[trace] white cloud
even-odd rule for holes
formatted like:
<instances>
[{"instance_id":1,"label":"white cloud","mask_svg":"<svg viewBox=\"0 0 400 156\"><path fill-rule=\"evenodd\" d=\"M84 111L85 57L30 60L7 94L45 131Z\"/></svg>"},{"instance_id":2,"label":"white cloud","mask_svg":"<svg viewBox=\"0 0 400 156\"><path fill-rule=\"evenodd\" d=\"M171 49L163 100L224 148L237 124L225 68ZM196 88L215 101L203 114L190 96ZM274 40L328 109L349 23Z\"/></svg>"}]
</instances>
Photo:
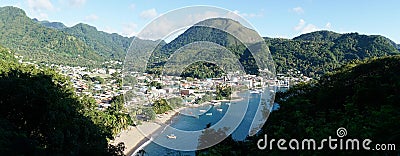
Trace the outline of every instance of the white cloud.
<instances>
[{"instance_id":1,"label":"white cloud","mask_svg":"<svg viewBox=\"0 0 400 156\"><path fill-rule=\"evenodd\" d=\"M75 7L79 7L83 6L86 2L86 0L68 0L68 4L71 6Z\"/></svg>"},{"instance_id":2,"label":"white cloud","mask_svg":"<svg viewBox=\"0 0 400 156\"><path fill-rule=\"evenodd\" d=\"M136 35L138 37L144 39L152 39L150 40L162 39L165 37L170 38L179 34L194 24L207 19L220 17L223 18L230 18L240 22L246 26L251 27L252 26L245 23L247 22L238 16L239 11L229 11L229 12L218 10L209 10L201 12L200 11L196 12L185 10L177 14L164 14L156 19L158 20L153 21L147 25L143 30ZM247 14L247 16L255 17L254 16ZM176 34L174 35L170 33ZM170 37L166 37L170 35Z\"/></svg>"},{"instance_id":3,"label":"white cloud","mask_svg":"<svg viewBox=\"0 0 400 156\"><path fill-rule=\"evenodd\" d=\"M47 20L48 19L48 15L45 13L40 12L40 13L37 14L36 17L38 20Z\"/></svg>"},{"instance_id":4,"label":"white cloud","mask_svg":"<svg viewBox=\"0 0 400 156\"><path fill-rule=\"evenodd\" d=\"M240 13L240 11L236 10L234 10L233 13L234 13L241 16L245 18L248 18L261 17L263 16L263 13L262 12L258 13Z\"/></svg>"},{"instance_id":5,"label":"white cloud","mask_svg":"<svg viewBox=\"0 0 400 156\"><path fill-rule=\"evenodd\" d=\"M327 24L326 22L325 28L327 29L331 29L332 27L331 23L329 21Z\"/></svg>"},{"instance_id":6,"label":"white cloud","mask_svg":"<svg viewBox=\"0 0 400 156\"><path fill-rule=\"evenodd\" d=\"M99 18L97 15L93 14L86 16L84 20L84 21L91 22L98 20Z\"/></svg>"},{"instance_id":7,"label":"white cloud","mask_svg":"<svg viewBox=\"0 0 400 156\"><path fill-rule=\"evenodd\" d=\"M308 33L321 30L321 27L319 27L313 24L307 24L307 23L304 19L300 19L299 23L293 28L296 31L300 32L301 34ZM331 23L329 22L327 23L326 23L322 29L331 29L332 27Z\"/></svg>"},{"instance_id":8,"label":"white cloud","mask_svg":"<svg viewBox=\"0 0 400 156\"><path fill-rule=\"evenodd\" d=\"M128 24L124 24L122 28L121 35L124 36L131 37L135 35L136 35L137 32L136 31L138 27L139 26L135 23L126 23Z\"/></svg>"},{"instance_id":9,"label":"white cloud","mask_svg":"<svg viewBox=\"0 0 400 156\"><path fill-rule=\"evenodd\" d=\"M294 7L296 8L292 8L292 11L298 14L300 14L304 13L304 9L301 7Z\"/></svg>"},{"instance_id":10,"label":"white cloud","mask_svg":"<svg viewBox=\"0 0 400 156\"><path fill-rule=\"evenodd\" d=\"M301 19L300 19L299 23L294 27L294 30L297 31L301 30L305 25L306 24L305 20Z\"/></svg>"},{"instance_id":11,"label":"white cloud","mask_svg":"<svg viewBox=\"0 0 400 156\"><path fill-rule=\"evenodd\" d=\"M320 30L318 27L312 24L308 24L308 25L304 27L301 31L302 34L307 33L308 33Z\"/></svg>"},{"instance_id":12,"label":"white cloud","mask_svg":"<svg viewBox=\"0 0 400 156\"><path fill-rule=\"evenodd\" d=\"M34 11L49 10L53 10L54 8L53 4L48 0L28 0L28 7Z\"/></svg>"},{"instance_id":13,"label":"white cloud","mask_svg":"<svg viewBox=\"0 0 400 156\"><path fill-rule=\"evenodd\" d=\"M145 19L150 19L155 18L158 14L155 8L153 8L151 9L142 11L140 14L140 18L141 17Z\"/></svg>"}]
</instances>

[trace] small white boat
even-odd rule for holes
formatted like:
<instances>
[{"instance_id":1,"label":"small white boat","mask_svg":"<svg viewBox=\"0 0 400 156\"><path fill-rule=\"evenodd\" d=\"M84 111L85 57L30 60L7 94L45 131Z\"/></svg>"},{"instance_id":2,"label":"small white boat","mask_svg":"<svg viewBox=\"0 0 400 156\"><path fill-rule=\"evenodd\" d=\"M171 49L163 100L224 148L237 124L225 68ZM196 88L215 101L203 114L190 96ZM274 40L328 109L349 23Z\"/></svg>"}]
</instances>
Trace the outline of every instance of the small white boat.
<instances>
[{"instance_id":1,"label":"small white boat","mask_svg":"<svg viewBox=\"0 0 400 156\"><path fill-rule=\"evenodd\" d=\"M199 112L203 113L207 111L208 110L200 109Z\"/></svg>"},{"instance_id":2,"label":"small white boat","mask_svg":"<svg viewBox=\"0 0 400 156\"><path fill-rule=\"evenodd\" d=\"M211 104L215 106L216 105L221 105L221 102L214 100L213 101L212 99Z\"/></svg>"},{"instance_id":3,"label":"small white boat","mask_svg":"<svg viewBox=\"0 0 400 156\"><path fill-rule=\"evenodd\" d=\"M216 110L222 112L224 110L220 108Z\"/></svg>"},{"instance_id":4,"label":"small white boat","mask_svg":"<svg viewBox=\"0 0 400 156\"><path fill-rule=\"evenodd\" d=\"M270 92L272 93L276 92L275 91L271 89Z\"/></svg>"},{"instance_id":5,"label":"small white boat","mask_svg":"<svg viewBox=\"0 0 400 156\"><path fill-rule=\"evenodd\" d=\"M211 113L206 113L207 116L211 116L213 114Z\"/></svg>"},{"instance_id":6,"label":"small white boat","mask_svg":"<svg viewBox=\"0 0 400 156\"><path fill-rule=\"evenodd\" d=\"M250 93L253 94L259 94L261 93L257 90L251 90Z\"/></svg>"},{"instance_id":7,"label":"small white boat","mask_svg":"<svg viewBox=\"0 0 400 156\"><path fill-rule=\"evenodd\" d=\"M169 135L166 136L170 139L176 139L176 136L173 134Z\"/></svg>"}]
</instances>

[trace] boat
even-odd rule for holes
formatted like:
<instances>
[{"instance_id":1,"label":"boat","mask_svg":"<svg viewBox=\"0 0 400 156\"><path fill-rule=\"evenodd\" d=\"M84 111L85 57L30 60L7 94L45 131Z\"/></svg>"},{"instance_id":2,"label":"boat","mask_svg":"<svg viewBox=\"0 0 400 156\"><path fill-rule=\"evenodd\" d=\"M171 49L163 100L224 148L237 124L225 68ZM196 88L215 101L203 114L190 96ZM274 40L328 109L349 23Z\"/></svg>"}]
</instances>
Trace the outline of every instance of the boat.
<instances>
[{"instance_id":1,"label":"boat","mask_svg":"<svg viewBox=\"0 0 400 156\"><path fill-rule=\"evenodd\" d=\"M213 114L211 113L206 113L207 116L211 116Z\"/></svg>"},{"instance_id":2,"label":"boat","mask_svg":"<svg viewBox=\"0 0 400 156\"><path fill-rule=\"evenodd\" d=\"M251 90L250 93L253 94L260 94L260 91L256 90Z\"/></svg>"},{"instance_id":3,"label":"boat","mask_svg":"<svg viewBox=\"0 0 400 156\"><path fill-rule=\"evenodd\" d=\"M224 110L220 108L216 110L222 112Z\"/></svg>"},{"instance_id":4,"label":"boat","mask_svg":"<svg viewBox=\"0 0 400 156\"><path fill-rule=\"evenodd\" d=\"M215 106L216 105L221 105L221 102L214 100L213 101L212 99L211 104Z\"/></svg>"},{"instance_id":5,"label":"boat","mask_svg":"<svg viewBox=\"0 0 400 156\"><path fill-rule=\"evenodd\" d=\"M232 104L230 103L226 103L226 105L230 106Z\"/></svg>"},{"instance_id":6,"label":"boat","mask_svg":"<svg viewBox=\"0 0 400 156\"><path fill-rule=\"evenodd\" d=\"M207 110L201 109L198 111L202 113L207 112Z\"/></svg>"},{"instance_id":7,"label":"boat","mask_svg":"<svg viewBox=\"0 0 400 156\"><path fill-rule=\"evenodd\" d=\"M176 139L176 136L173 134L171 134L166 136L170 139Z\"/></svg>"},{"instance_id":8,"label":"boat","mask_svg":"<svg viewBox=\"0 0 400 156\"><path fill-rule=\"evenodd\" d=\"M272 93L276 92L275 91L271 89L270 92Z\"/></svg>"}]
</instances>

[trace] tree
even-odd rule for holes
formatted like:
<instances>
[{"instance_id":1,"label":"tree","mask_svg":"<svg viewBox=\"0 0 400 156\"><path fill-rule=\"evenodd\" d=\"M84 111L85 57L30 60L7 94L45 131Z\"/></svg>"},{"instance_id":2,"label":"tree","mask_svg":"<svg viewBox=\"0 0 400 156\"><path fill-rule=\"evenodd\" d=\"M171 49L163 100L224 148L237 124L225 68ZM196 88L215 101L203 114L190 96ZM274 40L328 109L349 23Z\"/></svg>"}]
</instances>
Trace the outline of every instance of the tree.
<instances>
[{"instance_id":1,"label":"tree","mask_svg":"<svg viewBox=\"0 0 400 156\"><path fill-rule=\"evenodd\" d=\"M85 97L77 97L74 93L70 83L65 77L55 73L54 71L46 69L39 69L33 66L25 66L9 62L5 63L0 59L0 98L0 135L0 153L7 155L92 155L103 155L110 154L107 150L113 150L108 147L107 139L109 137L101 123L94 123L92 115L97 114L93 104L87 103L93 100L86 100Z\"/></svg>"},{"instance_id":2,"label":"tree","mask_svg":"<svg viewBox=\"0 0 400 156\"><path fill-rule=\"evenodd\" d=\"M162 84L160 82L156 81L151 81L153 82L149 83L149 87L156 87L156 89L161 89L162 88Z\"/></svg>"},{"instance_id":3,"label":"tree","mask_svg":"<svg viewBox=\"0 0 400 156\"><path fill-rule=\"evenodd\" d=\"M167 100L163 99L158 99L160 100L156 100L154 101L152 106L154 111L156 114L160 114L164 113L169 110L172 110L172 107L168 104Z\"/></svg>"},{"instance_id":4,"label":"tree","mask_svg":"<svg viewBox=\"0 0 400 156\"><path fill-rule=\"evenodd\" d=\"M221 100L225 98L230 98L230 97L232 93L232 87L228 85L218 85L216 88L216 90L217 100Z\"/></svg>"},{"instance_id":5,"label":"tree","mask_svg":"<svg viewBox=\"0 0 400 156\"><path fill-rule=\"evenodd\" d=\"M156 114L153 108L151 107L144 107L142 110L144 114L145 116L146 114L146 117L150 120L154 120L156 118Z\"/></svg>"},{"instance_id":6,"label":"tree","mask_svg":"<svg viewBox=\"0 0 400 156\"><path fill-rule=\"evenodd\" d=\"M95 76L97 77L92 77L92 81L94 82L98 81L98 83L103 84L104 83L104 79L99 76Z\"/></svg>"}]
</instances>

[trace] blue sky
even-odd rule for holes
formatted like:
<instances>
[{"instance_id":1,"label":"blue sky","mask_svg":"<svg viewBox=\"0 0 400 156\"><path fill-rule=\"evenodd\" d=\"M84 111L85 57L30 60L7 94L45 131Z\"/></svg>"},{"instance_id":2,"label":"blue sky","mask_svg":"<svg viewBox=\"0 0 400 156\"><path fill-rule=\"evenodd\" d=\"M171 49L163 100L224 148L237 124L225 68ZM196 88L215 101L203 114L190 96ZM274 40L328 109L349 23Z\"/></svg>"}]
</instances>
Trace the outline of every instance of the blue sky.
<instances>
[{"instance_id":1,"label":"blue sky","mask_svg":"<svg viewBox=\"0 0 400 156\"><path fill-rule=\"evenodd\" d=\"M94 26L103 31L110 32L115 32L125 36L131 36L136 34L148 23L156 17L171 10L188 6L199 5L206 5L219 7L234 11L249 21L259 33L261 36L291 38L299 35L303 33L319 30L330 30L341 33L354 32L358 32L362 34L371 34L383 35L391 39L397 43L400 43L400 20L396 16L400 15L400 1L394 0L300 0L288 0L274 1L268 0L247 2L243 1L223 0L225 1L208 0L186 1L178 0L158 1L154 0L140 1L126 0L110 1L80 0L23 0L19 1L11 0L0 0L0 6L12 5L24 9L29 17L45 20L62 22L68 26L72 26L78 23L86 23Z\"/></svg>"}]
</instances>

